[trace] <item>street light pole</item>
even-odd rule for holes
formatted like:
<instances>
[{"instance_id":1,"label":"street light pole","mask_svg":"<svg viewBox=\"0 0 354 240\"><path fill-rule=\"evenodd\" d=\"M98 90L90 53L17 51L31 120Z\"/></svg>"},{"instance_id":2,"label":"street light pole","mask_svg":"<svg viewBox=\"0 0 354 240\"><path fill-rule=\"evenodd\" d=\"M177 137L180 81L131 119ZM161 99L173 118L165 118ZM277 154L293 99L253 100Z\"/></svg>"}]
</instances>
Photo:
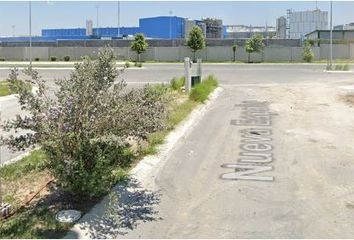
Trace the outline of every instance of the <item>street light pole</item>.
<instances>
[{"instance_id":1,"label":"street light pole","mask_svg":"<svg viewBox=\"0 0 354 240\"><path fill-rule=\"evenodd\" d=\"M15 27L17 26L13 25L11 26L12 28L12 36L15 37Z\"/></svg>"},{"instance_id":2,"label":"street light pole","mask_svg":"<svg viewBox=\"0 0 354 240\"><path fill-rule=\"evenodd\" d=\"M332 0L330 2L330 64L329 62L330 69L332 69L333 59L333 30L332 28L333 24L332 19L333 21L332 14Z\"/></svg>"},{"instance_id":3,"label":"street light pole","mask_svg":"<svg viewBox=\"0 0 354 240\"><path fill-rule=\"evenodd\" d=\"M31 9L31 0L29 2L29 56L30 66L32 66L32 24Z\"/></svg>"},{"instance_id":4,"label":"street light pole","mask_svg":"<svg viewBox=\"0 0 354 240\"><path fill-rule=\"evenodd\" d=\"M117 14L118 20L118 29L117 34L119 39L120 35L120 1L117 2L118 12L118 16Z\"/></svg>"},{"instance_id":5,"label":"street light pole","mask_svg":"<svg viewBox=\"0 0 354 240\"><path fill-rule=\"evenodd\" d=\"M172 37L172 25L171 21L172 17L172 11L169 11L170 16L169 23L169 38L171 41Z\"/></svg>"},{"instance_id":6,"label":"street light pole","mask_svg":"<svg viewBox=\"0 0 354 240\"><path fill-rule=\"evenodd\" d=\"M96 17L97 31L96 32L98 37L99 35L99 5L96 5Z\"/></svg>"}]
</instances>

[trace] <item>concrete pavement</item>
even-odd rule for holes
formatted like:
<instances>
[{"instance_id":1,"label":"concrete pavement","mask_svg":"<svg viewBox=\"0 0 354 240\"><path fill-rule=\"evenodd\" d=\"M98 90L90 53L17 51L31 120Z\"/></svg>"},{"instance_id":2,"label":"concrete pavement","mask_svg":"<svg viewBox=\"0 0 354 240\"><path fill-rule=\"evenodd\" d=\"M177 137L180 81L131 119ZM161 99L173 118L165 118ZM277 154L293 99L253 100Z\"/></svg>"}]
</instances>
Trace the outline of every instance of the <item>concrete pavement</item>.
<instances>
[{"instance_id":1,"label":"concrete pavement","mask_svg":"<svg viewBox=\"0 0 354 240\"><path fill-rule=\"evenodd\" d=\"M250 84L223 84L224 91L199 123L169 154L166 161L149 173L149 177L138 183L134 181L116 190L120 200L113 200L113 206L117 206L117 212L87 223L86 228L93 234L85 237L144 238L354 238L354 174L354 164L352 156L354 155L354 108L341 101L341 97L354 89L348 87L354 80L349 81L343 75L336 75L336 81L324 77L319 82L316 75L307 75L307 81L290 82L298 77L305 79L305 76L294 76L284 79L284 83ZM265 73L257 77L259 80L270 77ZM104 204L97 207L103 212ZM69 237L79 237L73 232Z\"/></svg>"}]
</instances>

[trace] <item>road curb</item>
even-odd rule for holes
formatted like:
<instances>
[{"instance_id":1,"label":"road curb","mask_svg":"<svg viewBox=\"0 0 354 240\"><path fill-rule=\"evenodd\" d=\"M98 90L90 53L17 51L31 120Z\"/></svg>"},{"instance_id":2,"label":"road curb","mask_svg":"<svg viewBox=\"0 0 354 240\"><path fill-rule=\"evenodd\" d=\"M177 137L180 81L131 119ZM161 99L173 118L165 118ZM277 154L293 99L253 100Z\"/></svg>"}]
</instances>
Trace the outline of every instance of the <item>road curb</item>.
<instances>
[{"instance_id":1,"label":"road curb","mask_svg":"<svg viewBox=\"0 0 354 240\"><path fill-rule=\"evenodd\" d=\"M130 175L140 183L144 182L143 186L149 185L148 182L154 182L154 176L147 177L153 172L151 171L160 169L166 162L170 153L177 145L180 140L188 136L195 126L207 112L223 90L224 89L218 86L209 97L205 104L200 105L195 109L192 112L183 122L179 124L177 128L168 134L163 144L159 146L157 154L144 157L130 172ZM92 230L90 232L90 223L97 221L102 217L109 201L109 196L107 195L78 221L65 236L64 239L81 238L90 238ZM117 184L112 190L116 188L120 184ZM161 165L157 167L158 164Z\"/></svg>"},{"instance_id":2,"label":"road curb","mask_svg":"<svg viewBox=\"0 0 354 240\"><path fill-rule=\"evenodd\" d=\"M163 144L158 147L158 153L154 155L150 155L143 158L130 172L131 175L140 182L145 182L145 184L150 185L145 181L149 181L153 182L154 177L152 175L150 179L146 179L152 170L156 170L155 166L164 160L167 160L170 151L174 149L179 141L184 138L186 138L191 131L194 127L201 119L209 109L223 90L221 87L217 87L210 96L208 101L194 109L188 117L174 130L168 134Z\"/></svg>"},{"instance_id":3,"label":"road curb","mask_svg":"<svg viewBox=\"0 0 354 240\"><path fill-rule=\"evenodd\" d=\"M41 149L39 148L41 147L38 147L34 148L17 156L8 161L4 162L1 163L1 165L2 167L16 162L24 158L25 157L29 156L33 151Z\"/></svg>"}]
</instances>

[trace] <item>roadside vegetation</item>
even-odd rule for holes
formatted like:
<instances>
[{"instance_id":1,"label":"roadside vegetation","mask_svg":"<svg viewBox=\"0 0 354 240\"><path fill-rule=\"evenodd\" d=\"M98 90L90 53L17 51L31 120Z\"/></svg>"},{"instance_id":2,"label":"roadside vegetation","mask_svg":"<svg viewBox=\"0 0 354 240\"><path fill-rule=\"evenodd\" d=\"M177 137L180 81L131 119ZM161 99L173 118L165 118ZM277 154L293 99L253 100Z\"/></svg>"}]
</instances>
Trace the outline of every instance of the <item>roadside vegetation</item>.
<instances>
[{"instance_id":1,"label":"roadside vegetation","mask_svg":"<svg viewBox=\"0 0 354 240\"><path fill-rule=\"evenodd\" d=\"M304 42L303 51L303 60L308 63L312 62L314 57L314 53L313 53L312 49L314 42L312 41L306 41Z\"/></svg>"},{"instance_id":2,"label":"roadside vegetation","mask_svg":"<svg viewBox=\"0 0 354 240\"><path fill-rule=\"evenodd\" d=\"M8 79L4 81L0 81L0 97L19 93L19 88L25 88L29 91L33 90L32 89L31 83L25 83L22 81L14 79L16 80L14 80ZM18 75L18 69L15 68L11 70L10 77L11 79L11 75L16 75L16 79Z\"/></svg>"},{"instance_id":3,"label":"roadside vegetation","mask_svg":"<svg viewBox=\"0 0 354 240\"><path fill-rule=\"evenodd\" d=\"M236 62L236 52L238 48L238 46L239 45L235 44L232 46L233 56L233 62Z\"/></svg>"},{"instance_id":4,"label":"roadside vegetation","mask_svg":"<svg viewBox=\"0 0 354 240\"><path fill-rule=\"evenodd\" d=\"M192 50L193 54L193 60L195 63L196 59L196 52L205 48L205 40L204 35L200 27L196 26L194 26L191 30L189 34L187 42L187 46Z\"/></svg>"},{"instance_id":5,"label":"roadside vegetation","mask_svg":"<svg viewBox=\"0 0 354 240\"><path fill-rule=\"evenodd\" d=\"M131 44L131 50L132 50L137 53L137 58L135 64L135 66L140 67L142 67L141 56L142 53L146 51L149 45L148 44L145 39L144 35L142 34L136 34L134 38L134 40Z\"/></svg>"},{"instance_id":6,"label":"roadside vegetation","mask_svg":"<svg viewBox=\"0 0 354 240\"><path fill-rule=\"evenodd\" d=\"M204 102L208 99L209 94L218 86L218 82L215 76L213 75L209 75L209 76L205 78L202 82L198 84L191 90L189 98L194 101L203 103Z\"/></svg>"},{"instance_id":7,"label":"roadside vegetation","mask_svg":"<svg viewBox=\"0 0 354 240\"><path fill-rule=\"evenodd\" d=\"M263 42L263 38L262 35L258 34L256 34L254 35L246 41L245 48L245 50L248 54L248 63L254 62L252 61L251 60L251 54L254 53L262 53L265 46Z\"/></svg>"},{"instance_id":8,"label":"roadside vegetation","mask_svg":"<svg viewBox=\"0 0 354 240\"><path fill-rule=\"evenodd\" d=\"M349 71L350 69L350 65L346 63L347 64L342 64L336 63L338 64L335 64L331 66L328 65L326 68L326 70L331 71Z\"/></svg>"},{"instance_id":9,"label":"roadside vegetation","mask_svg":"<svg viewBox=\"0 0 354 240\"><path fill-rule=\"evenodd\" d=\"M182 79L172 80L170 85L148 85L140 89L127 90L125 82L116 82L117 77L121 72L116 71L114 53L109 49L102 49L97 60L85 58L83 62L75 65L75 69L70 78L57 81L58 89L54 99L48 97L48 90L36 71L30 68L25 71L27 78L19 81L13 69L9 79L13 82L32 83L38 87L38 93L35 95L21 84L15 87L20 95L19 101L23 109L31 114L3 124L6 130L31 130L25 134L1 138L1 143L17 150L40 146L40 150L35 150L27 157L15 163L0 168L5 201L13 204L14 215L6 219L2 219L0 225L0 238L61 238L72 225L58 223L55 219L55 214L61 209L76 209L85 213L104 196L108 193L113 185L126 178L129 171L141 158L148 154L157 153L157 146L163 142L168 132L175 128L203 100L184 93ZM194 87L205 86L210 94L217 84L215 77L209 76L204 82Z\"/></svg>"}]
</instances>

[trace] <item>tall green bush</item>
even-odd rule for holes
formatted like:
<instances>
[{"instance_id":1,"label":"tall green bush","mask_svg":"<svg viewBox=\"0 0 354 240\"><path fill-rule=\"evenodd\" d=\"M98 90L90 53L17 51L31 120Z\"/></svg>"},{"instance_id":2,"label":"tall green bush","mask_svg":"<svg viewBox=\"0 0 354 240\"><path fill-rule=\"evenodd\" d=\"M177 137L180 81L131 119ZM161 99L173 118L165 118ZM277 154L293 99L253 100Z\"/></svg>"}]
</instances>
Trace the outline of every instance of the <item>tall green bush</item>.
<instances>
[{"instance_id":1,"label":"tall green bush","mask_svg":"<svg viewBox=\"0 0 354 240\"><path fill-rule=\"evenodd\" d=\"M13 129L20 130L31 130L19 135L11 136L7 138L1 137L1 144L10 146L15 149L24 149L28 147L40 145L48 158L47 167L62 188L83 197L89 197L100 196L108 191L121 175L119 169L128 166L131 160L131 154L128 139L146 139L150 133L164 129L167 112L164 89L155 90L148 86L128 91L124 82L115 82L118 75L116 68L114 55L112 49L104 49L99 52L98 59L94 61L89 58L84 58L82 63L75 64L75 69L71 74L70 78L56 81L58 90L55 94L55 98L50 97L45 83L31 67L24 72L30 77L24 81L37 85L39 91L35 94L19 84L19 102L24 110L30 113L26 116L19 116L11 121L5 123L5 129L9 131ZM17 80L14 74L11 80Z\"/></svg>"},{"instance_id":2,"label":"tall green bush","mask_svg":"<svg viewBox=\"0 0 354 240\"><path fill-rule=\"evenodd\" d=\"M313 61L314 55L314 54L311 48L311 44L307 41L304 42L303 53L303 60L309 63Z\"/></svg>"},{"instance_id":3,"label":"tall green bush","mask_svg":"<svg viewBox=\"0 0 354 240\"><path fill-rule=\"evenodd\" d=\"M245 49L248 54L248 60L249 64L251 60L251 53L259 53L263 51L265 44L264 46L263 40L263 36L259 34L256 34L251 37L251 38L247 40L245 45Z\"/></svg>"}]
</instances>

